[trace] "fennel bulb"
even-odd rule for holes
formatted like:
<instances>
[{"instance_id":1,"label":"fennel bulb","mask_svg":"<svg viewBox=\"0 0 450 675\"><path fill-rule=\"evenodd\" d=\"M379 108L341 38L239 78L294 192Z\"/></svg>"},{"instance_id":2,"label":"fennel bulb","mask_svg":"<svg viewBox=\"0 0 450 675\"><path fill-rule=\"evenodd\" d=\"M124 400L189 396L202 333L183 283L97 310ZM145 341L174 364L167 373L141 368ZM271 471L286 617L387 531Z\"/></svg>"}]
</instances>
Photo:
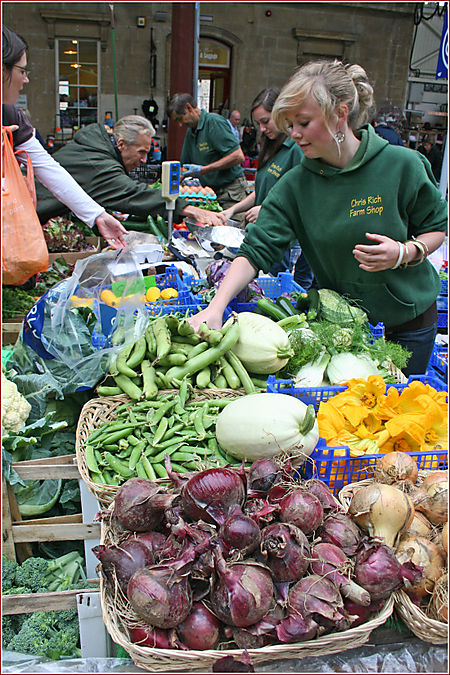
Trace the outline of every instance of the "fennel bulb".
<instances>
[{"instance_id":1,"label":"fennel bulb","mask_svg":"<svg viewBox=\"0 0 450 675\"><path fill-rule=\"evenodd\" d=\"M355 354L348 352L343 352L332 356L326 369L326 374L329 380L332 385L339 385L351 379L356 378L366 379L371 375L380 374L375 362L370 357L365 354Z\"/></svg>"},{"instance_id":2,"label":"fennel bulb","mask_svg":"<svg viewBox=\"0 0 450 675\"><path fill-rule=\"evenodd\" d=\"M325 371L331 358L325 348L315 360L302 366L293 379L293 383L295 387L300 387L304 388L313 387L318 387L322 386Z\"/></svg>"}]
</instances>

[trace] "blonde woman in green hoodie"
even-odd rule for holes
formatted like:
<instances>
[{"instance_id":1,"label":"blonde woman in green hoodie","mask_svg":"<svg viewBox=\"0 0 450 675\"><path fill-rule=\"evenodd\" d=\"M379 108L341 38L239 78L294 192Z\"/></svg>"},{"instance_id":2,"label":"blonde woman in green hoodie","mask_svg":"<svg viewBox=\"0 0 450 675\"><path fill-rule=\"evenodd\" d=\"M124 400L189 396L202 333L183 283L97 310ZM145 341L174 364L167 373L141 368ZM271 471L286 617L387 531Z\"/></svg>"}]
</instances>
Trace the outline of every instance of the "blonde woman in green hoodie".
<instances>
[{"instance_id":1,"label":"blonde woman in green hoodie","mask_svg":"<svg viewBox=\"0 0 450 675\"><path fill-rule=\"evenodd\" d=\"M345 65L339 61L318 61L303 65L284 86L271 114L277 126L288 133L305 153L302 162L280 178L263 203L256 223L248 224L245 239L216 295L207 308L193 317L190 322L196 329L203 320L211 327L220 327L224 309L232 298L262 270L266 273L275 261L279 261L289 242L296 237L309 262L320 287L332 289L356 301L367 313L371 324L384 323L387 338L401 344L413 353L404 374L420 374L426 371L437 331L436 298L441 287L437 272L426 258L443 243L447 226L447 204L442 198L427 160L414 150L392 145L377 135L368 122L373 102L373 89L363 68L357 65Z\"/></svg>"}]
</instances>

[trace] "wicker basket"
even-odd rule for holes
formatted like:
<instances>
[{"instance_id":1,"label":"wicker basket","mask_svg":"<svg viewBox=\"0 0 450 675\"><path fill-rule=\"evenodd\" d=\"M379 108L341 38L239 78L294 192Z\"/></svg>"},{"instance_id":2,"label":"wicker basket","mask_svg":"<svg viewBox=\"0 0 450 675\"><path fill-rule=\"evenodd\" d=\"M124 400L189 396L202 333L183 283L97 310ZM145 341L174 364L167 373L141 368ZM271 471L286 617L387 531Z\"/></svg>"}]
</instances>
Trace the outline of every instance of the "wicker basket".
<instances>
[{"instance_id":1,"label":"wicker basket","mask_svg":"<svg viewBox=\"0 0 450 675\"><path fill-rule=\"evenodd\" d=\"M134 644L129 640L126 626L138 621L119 589L114 592L109 589L101 577L100 584L103 618L106 627L113 641L123 647L131 657L136 666L154 672L170 673L175 671L188 672L192 669L210 669L216 660L225 656L239 657L244 653L244 649L186 650L151 648ZM386 621L392 613L394 601L392 595L381 611L364 624L348 630L323 636L306 642L291 644L280 644L246 650L255 664L282 659L296 659L310 657L317 657L337 653L363 645L369 638L371 632ZM102 522L101 533L101 543L110 545L115 542L116 536L107 519Z\"/></svg>"},{"instance_id":2,"label":"wicker basket","mask_svg":"<svg viewBox=\"0 0 450 675\"><path fill-rule=\"evenodd\" d=\"M394 594L395 609L403 621L414 634L423 641L435 644L444 644L448 642L448 624L443 622L438 621L426 615L420 608L416 606L404 591L400 590Z\"/></svg>"},{"instance_id":3,"label":"wicker basket","mask_svg":"<svg viewBox=\"0 0 450 675\"><path fill-rule=\"evenodd\" d=\"M352 498L355 492L361 488L369 485L376 481L374 478L370 478L357 482L351 483L343 487L339 492L337 496L339 502L344 508L347 512ZM431 471L419 470L418 475L418 482L420 483Z\"/></svg>"},{"instance_id":4,"label":"wicker basket","mask_svg":"<svg viewBox=\"0 0 450 675\"><path fill-rule=\"evenodd\" d=\"M414 604L405 591L401 590L393 594L396 611L407 626L416 636L425 641L435 644L442 644L448 642L448 624L433 619L425 614L425 612ZM338 500L347 512L352 498L352 497L359 489L374 482L374 479L367 479L362 481L350 484L344 487L338 494ZM419 481L427 476L431 471L419 471Z\"/></svg>"},{"instance_id":5,"label":"wicker basket","mask_svg":"<svg viewBox=\"0 0 450 675\"><path fill-rule=\"evenodd\" d=\"M92 432L101 425L115 418L114 411L122 404L131 400L125 395L92 399L82 408L77 426L75 447L77 464L81 476L90 491L102 506L107 506L113 501L120 486L93 483L86 463L85 448L87 439ZM189 400L208 400L218 398L232 398L244 394L244 390L221 389L197 390ZM177 394L179 390L164 390L160 394Z\"/></svg>"}]
</instances>

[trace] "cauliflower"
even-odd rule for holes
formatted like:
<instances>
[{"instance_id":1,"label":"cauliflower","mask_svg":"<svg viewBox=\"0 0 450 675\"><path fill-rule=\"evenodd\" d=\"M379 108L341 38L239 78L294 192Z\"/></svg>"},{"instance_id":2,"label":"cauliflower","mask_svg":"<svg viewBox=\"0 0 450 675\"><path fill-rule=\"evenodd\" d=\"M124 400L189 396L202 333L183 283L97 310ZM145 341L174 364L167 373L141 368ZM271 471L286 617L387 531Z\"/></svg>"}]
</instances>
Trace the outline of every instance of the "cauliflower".
<instances>
[{"instance_id":1,"label":"cauliflower","mask_svg":"<svg viewBox=\"0 0 450 675\"><path fill-rule=\"evenodd\" d=\"M5 434L12 432L16 433L24 427L31 410L31 406L27 400L21 395L15 384L6 378L2 371L2 426Z\"/></svg>"}]
</instances>

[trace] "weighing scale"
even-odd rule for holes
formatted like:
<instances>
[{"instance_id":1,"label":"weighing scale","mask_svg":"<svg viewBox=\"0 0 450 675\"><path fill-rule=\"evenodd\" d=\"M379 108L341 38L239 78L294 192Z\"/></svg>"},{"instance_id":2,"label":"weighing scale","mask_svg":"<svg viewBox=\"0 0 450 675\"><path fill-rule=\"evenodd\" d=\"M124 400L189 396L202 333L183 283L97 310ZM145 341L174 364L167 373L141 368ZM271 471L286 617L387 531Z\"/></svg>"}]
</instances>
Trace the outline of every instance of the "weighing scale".
<instances>
[{"instance_id":1,"label":"weighing scale","mask_svg":"<svg viewBox=\"0 0 450 675\"><path fill-rule=\"evenodd\" d=\"M168 214L168 241L171 241L173 226L173 212L175 208L175 202L179 195L180 179L180 161L165 161L162 163L161 184L162 184L161 191L162 197L166 203L166 207Z\"/></svg>"}]
</instances>

